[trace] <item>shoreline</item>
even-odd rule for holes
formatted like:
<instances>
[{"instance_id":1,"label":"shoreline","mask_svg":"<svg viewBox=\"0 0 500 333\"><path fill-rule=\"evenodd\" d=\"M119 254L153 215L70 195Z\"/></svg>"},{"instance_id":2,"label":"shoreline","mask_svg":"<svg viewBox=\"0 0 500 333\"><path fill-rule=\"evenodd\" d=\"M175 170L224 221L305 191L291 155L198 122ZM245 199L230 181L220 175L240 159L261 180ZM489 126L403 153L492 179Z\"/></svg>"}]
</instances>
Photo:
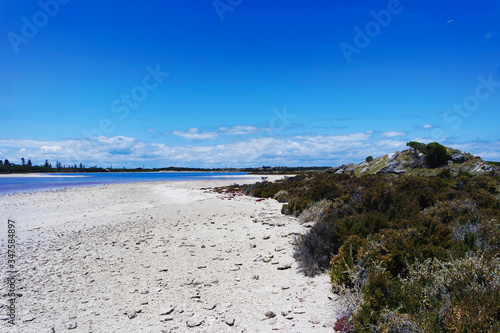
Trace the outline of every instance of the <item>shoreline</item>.
<instances>
[{"instance_id":1,"label":"shoreline","mask_svg":"<svg viewBox=\"0 0 500 333\"><path fill-rule=\"evenodd\" d=\"M115 172L109 171L111 172L67 172L69 173L61 172L42 172L38 173L34 172L28 173L10 173L0 174L0 178L3 177L7 178L14 177L64 177L65 174L69 177L73 177L74 175L67 175L69 174L80 174L84 175L101 174L126 174L153 173L151 174L158 173L211 173L215 174L220 173L232 173L232 171L139 171L135 172L129 171L119 172ZM246 173L244 172L240 172L234 171L234 173Z\"/></svg>"},{"instance_id":2,"label":"shoreline","mask_svg":"<svg viewBox=\"0 0 500 333\"><path fill-rule=\"evenodd\" d=\"M61 176L52 174L53 173L24 173L14 174L10 173L12 174L0 174L0 178L29 178L31 177L36 178L38 177L42 178L47 177L47 178L56 177L88 177L85 175L80 175L82 176L76 175L67 175L61 174Z\"/></svg>"},{"instance_id":3,"label":"shoreline","mask_svg":"<svg viewBox=\"0 0 500 333\"><path fill-rule=\"evenodd\" d=\"M257 181L259 178L266 177L274 180L283 178L291 175L276 175L264 174L260 175L244 174L237 175L208 175L206 180L194 179L171 179L167 180L163 179L159 180L150 180L138 181L138 180L118 182L100 182L100 180L96 180L97 184L73 184L54 186L48 183L47 187L43 187L25 190L10 190L6 192L0 192L0 197L24 194L31 194L41 192L59 191L72 188L77 188L108 185L133 184L167 182L180 182L209 181L214 180L210 178L230 178L235 181L248 180L252 181L253 180ZM87 175L68 175L64 176L52 175L49 174L45 175L29 174L31 175L20 176L2 175L6 178L79 178L90 177ZM3 177L0 174L0 179Z\"/></svg>"},{"instance_id":4,"label":"shoreline","mask_svg":"<svg viewBox=\"0 0 500 333\"><path fill-rule=\"evenodd\" d=\"M18 268L20 278L16 286L21 295L16 301L17 324L18 331L64 331L76 327L76 331L205 332L281 331L286 332L306 331L330 332L338 310L331 293L328 273L310 279L297 271L291 243L296 235L307 230L294 217L281 215L281 204L271 199L265 200L227 193L217 193L208 188L246 182L221 179L98 185L94 186L0 197L0 209L6 212L4 218L16 221L18 241ZM6 249L6 230L0 230L1 248ZM0 318L6 319L5 299L1 299ZM0 320L0 331L10 328L5 320ZM1 261L2 275L6 270L6 263Z\"/></svg>"}]
</instances>

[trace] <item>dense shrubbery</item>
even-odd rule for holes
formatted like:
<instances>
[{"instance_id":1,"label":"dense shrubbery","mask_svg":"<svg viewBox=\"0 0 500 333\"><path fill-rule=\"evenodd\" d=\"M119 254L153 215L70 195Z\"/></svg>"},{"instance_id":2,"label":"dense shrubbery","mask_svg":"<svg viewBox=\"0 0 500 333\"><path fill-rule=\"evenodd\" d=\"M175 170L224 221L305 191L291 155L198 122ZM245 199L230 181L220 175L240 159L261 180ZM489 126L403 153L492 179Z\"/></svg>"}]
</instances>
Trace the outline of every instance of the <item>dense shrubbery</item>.
<instances>
[{"instance_id":1,"label":"dense shrubbery","mask_svg":"<svg viewBox=\"0 0 500 333\"><path fill-rule=\"evenodd\" d=\"M316 221L315 225L295 241L295 256L305 274L310 275L329 269L333 287L338 293L359 295L350 306L350 321L356 331L459 332L500 332L500 177L493 175L473 175L463 172L456 174L444 171L433 177L402 177L383 175L358 177L325 173L305 174L276 183L260 183L249 191L255 195L271 197L279 193L286 193L287 203L283 208L284 213L302 216L303 220Z\"/></svg>"},{"instance_id":2,"label":"dense shrubbery","mask_svg":"<svg viewBox=\"0 0 500 333\"><path fill-rule=\"evenodd\" d=\"M428 167L434 168L439 167L445 165L447 161L451 159L451 157L446 147L436 142L432 142L426 145L423 143L411 141L407 143L407 146L413 148L416 153L423 153L426 157L426 163Z\"/></svg>"}]
</instances>

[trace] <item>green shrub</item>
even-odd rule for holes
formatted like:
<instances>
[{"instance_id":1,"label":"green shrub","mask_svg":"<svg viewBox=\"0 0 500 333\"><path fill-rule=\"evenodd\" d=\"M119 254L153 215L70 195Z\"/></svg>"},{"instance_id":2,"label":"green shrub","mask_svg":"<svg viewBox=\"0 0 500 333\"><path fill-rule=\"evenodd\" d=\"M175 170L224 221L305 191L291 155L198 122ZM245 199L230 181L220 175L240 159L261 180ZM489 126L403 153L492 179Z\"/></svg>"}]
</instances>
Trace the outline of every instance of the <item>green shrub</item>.
<instances>
[{"instance_id":1,"label":"green shrub","mask_svg":"<svg viewBox=\"0 0 500 333\"><path fill-rule=\"evenodd\" d=\"M485 251L489 251L493 253L500 251L500 222L496 219L492 218L490 219L483 219L478 227L478 238L480 245Z\"/></svg>"},{"instance_id":2,"label":"green shrub","mask_svg":"<svg viewBox=\"0 0 500 333\"><path fill-rule=\"evenodd\" d=\"M358 253L361 247L366 244L366 240L356 235L352 235L345 240L338 252L331 261L330 278L334 289L338 289L343 286L353 288L357 285L363 284L363 278L361 274L355 274L360 271L355 269L362 267L359 264Z\"/></svg>"},{"instance_id":3,"label":"green shrub","mask_svg":"<svg viewBox=\"0 0 500 333\"><path fill-rule=\"evenodd\" d=\"M500 162L496 161L487 161L486 163L489 165L497 167L500 167Z\"/></svg>"},{"instance_id":4,"label":"green shrub","mask_svg":"<svg viewBox=\"0 0 500 333\"><path fill-rule=\"evenodd\" d=\"M265 182L259 182L247 188L246 193L256 197L263 198L270 198L274 197L274 195L280 191L281 186L279 183Z\"/></svg>"},{"instance_id":5,"label":"green shrub","mask_svg":"<svg viewBox=\"0 0 500 333\"><path fill-rule=\"evenodd\" d=\"M368 162L368 163L373 161L373 156L369 156L367 157L366 157L365 161Z\"/></svg>"},{"instance_id":6,"label":"green shrub","mask_svg":"<svg viewBox=\"0 0 500 333\"><path fill-rule=\"evenodd\" d=\"M423 143L413 141L409 141L411 142L406 143L406 145L412 148L418 153L420 150L420 152L424 152L426 145Z\"/></svg>"},{"instance_id":7,"label":"green shrub","mask_svg":"<svg viewBox=\"0 0 500 333\"><path fill-rule=\"evenodd\" d=\"M492 290L471 292L452 303L448 310L443 314L443 324L447 331L464 333L473 332L500 332L500 288L497 287Z\"/></svg>"},{"instance_id":8,"label":"green shrub","mask_svg":"<svg viewBox=\"0 0 500 333\"><path fill-rule=\"evenodd\" d=\"M440 144L436 142L428 143L425 148L424 152L427 158L427 162L429 166L435 168L444 165L447 161L451 159L451 157L448 153L446 148Z\"/></svg>"},{"instance_id":9,"label":"green shrub","mask_svg":"<svg viewBox=\"0 0 500 333\"><path fill-rule=\"evenodd\" d=\"M378 326L382 321L382 314L389 309L394 309L398 304L394 296L396 295L395 290L399 288L391 276L389 272L382 270L371 269L369 273L367 282L362 289L363 291L363 300L358 310L353 316L356 330L362 332L373 332L373 326Z\"/></svg>"}]
</instances>

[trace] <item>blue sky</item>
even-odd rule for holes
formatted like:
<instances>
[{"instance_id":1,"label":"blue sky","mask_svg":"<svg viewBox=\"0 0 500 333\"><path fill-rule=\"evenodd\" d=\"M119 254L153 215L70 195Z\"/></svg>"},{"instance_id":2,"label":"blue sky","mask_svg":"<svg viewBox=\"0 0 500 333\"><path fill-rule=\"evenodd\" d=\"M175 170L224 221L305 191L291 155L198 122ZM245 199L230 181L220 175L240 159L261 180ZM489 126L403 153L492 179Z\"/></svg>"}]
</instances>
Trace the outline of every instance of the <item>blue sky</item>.
<instances>
[{"instance_id":1,"label":"blue sky","mask_svg":"<svg viewBox=\"0 0 500 333\"><path fill-rule=\"evenodd\" d=\"M0 158L18 162L24 157L38 164L46 159L71 164L162 167L170 165L208 167L280 165L297 166L330 165L361 161L368 155L377 156L404 149L407 140L434 141L480 155L489 160L500 160L500 1L486 0L481 2L409 0L371 1L350 0L328 1L199 0L139 1L50 0L32 1L5 0L0 3L1 56L0 71Z\"/></svg>"}]
</instances>

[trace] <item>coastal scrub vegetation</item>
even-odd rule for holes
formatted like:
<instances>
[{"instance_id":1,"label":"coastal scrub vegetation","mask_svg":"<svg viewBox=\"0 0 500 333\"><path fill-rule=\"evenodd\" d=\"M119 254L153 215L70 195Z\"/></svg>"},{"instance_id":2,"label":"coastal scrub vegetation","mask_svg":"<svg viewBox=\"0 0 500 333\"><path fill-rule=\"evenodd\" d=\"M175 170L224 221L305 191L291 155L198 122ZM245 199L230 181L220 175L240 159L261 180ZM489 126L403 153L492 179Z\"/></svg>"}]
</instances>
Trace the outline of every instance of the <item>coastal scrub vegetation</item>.
<instances>
[{"instance_id":1,"label":"coastal scrub vegetation","mask_svg":"<svg viewBox=\"0 0 500 333\"><path fill-rule=\"evenodd\" d=\"M303 273L310 276L329 270L334 292L352 301L346 305L346 312L336 325L346 331L371 332L499 332L500 326L500 176L494 172L483 174L473 174L461 171L452 173L445 167L434 176L409 176L382 174L357 177L349 174L315 173L303 173L274 183L263 182L242 188L246 193L263 198L279 198L284 202L282 213L297 216L301 222L314 223L306 233L296 238L294 244L294 254ZM435 165L442 164L449 157L438 145L416 146L426 151Z\"/></svg>"}]
</instances>

